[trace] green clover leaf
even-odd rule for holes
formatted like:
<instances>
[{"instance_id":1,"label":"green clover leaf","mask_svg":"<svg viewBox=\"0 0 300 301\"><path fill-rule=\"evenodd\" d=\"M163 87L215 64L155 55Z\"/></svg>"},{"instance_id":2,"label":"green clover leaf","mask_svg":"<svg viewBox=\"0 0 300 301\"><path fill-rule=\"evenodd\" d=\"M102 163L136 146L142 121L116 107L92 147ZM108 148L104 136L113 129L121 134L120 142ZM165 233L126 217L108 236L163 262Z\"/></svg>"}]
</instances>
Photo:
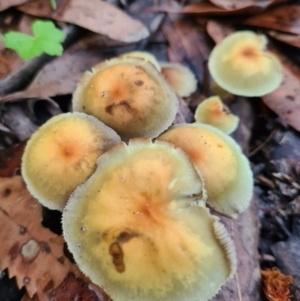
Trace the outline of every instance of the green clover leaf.
<instances>
[{"instance_id":1,"label":"green clover leaf","mask_svg":"<svg viewBox=\"0 0 300 301\"><path fill-rule=\"evenodd\" d=\"M44 52L50 55L61 56L64 48L60 45L65 39L65 34L61 30L57 29L52 21L44 21L38 20L32 23L32 27L33 37L27 35L22 33L16 32L7 32L4 36L5 47L16 51L20 57L26 60L38 56Z\"/></svg>"}]
</instances>

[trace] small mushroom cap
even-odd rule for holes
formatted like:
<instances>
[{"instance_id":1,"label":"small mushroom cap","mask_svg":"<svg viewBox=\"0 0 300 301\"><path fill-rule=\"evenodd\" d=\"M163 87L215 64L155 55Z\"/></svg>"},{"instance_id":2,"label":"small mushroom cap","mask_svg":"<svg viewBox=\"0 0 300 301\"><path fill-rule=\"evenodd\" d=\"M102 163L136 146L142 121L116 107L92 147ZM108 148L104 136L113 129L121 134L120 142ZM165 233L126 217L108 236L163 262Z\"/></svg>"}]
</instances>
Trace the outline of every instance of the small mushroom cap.
<instances>
[{"instance_id":1,"label":"small mushroom cap","mask_svg":"<svg viewBox=\"0 0 300 301\"><path fill-rule=\"evenodd\" d=\"M43 205L51 209L62 210L71 194L79 184L83 183L92 173L96 168L96 162L98 157L110 148L121 141L120 137L116 133L94 117L81 113L66 113L54 117L49 120L36 131L27 143L22 160L22 173L28 189L32 195L38 199Z\"/></svg>"},{"instance_id":2,"label":"small mushroom cap","mask_svg":"<svg viewBox=\"0 0 300 301\"><path fill-rule=\"evenodd\" d=\"M237 95L246 96L261 96L269 93L278 88L283 79L281 64L275 56L269 52L265 51L267 39L264 35L259 35L251 31L240 31L230 35L222 40L213 50L209 59L208 66L211 74L216 83L229 92Z\"/></svg>"},{"instance_id":3,"label":"small mushroom cap","mask_svg":"<svg viewBox=\"0 0 300 301\"><path fill-rule=\"evenodd\" d=\"M123 54L118 57L122 57L127 58L129 57L142 59L149 62L154 65L157 70L160 71L161 71L161 67L157 60L156 59L154 55L149 52L145 51L131 51L133 52L128 52Z\"/></svg>"},{"instance_id":4,"label":"small mushroom cap","mask_svg":"<svg viewBox=\"0 0 300 301\"><path fill-rule=\"evenodd\" d=\"M192 93L196 91L197 87L197 81L194 74L193 73L189 68L183 65L175 63L161 63L161 72L167 81L173 88L177 94L181 97L187 97L191 95Z\"/></svg>"},{"instance_id":5,"label":"small mushroom cap","mask_svg":"<svg viewBox=\"0 0 300 301\"><path fill-rule=\"evenodd\" d=\"M218 222L217 218L210 215L200 199L203 193L203 187L201 177L186 155L182 151L167 143L158 141L154 144L144 139L130 141L128 146L123 143L117 146L99 158L97 171L82 185L77 188L71 197L63 213L63 227L65 239L80 269L107 292L114 301L128 300L145 301L207 300L215 295L226 279L234 274L236 267L236 260L233 244L222 224Z\"/></svg>"},{"instance_id":6,"label":"small mushroom cap","mask_svg":"<svg viewBox=\"0 0 300 301\"><path fill-rule=\"evenodd\" d=\"M158 138L160 140L167 141L184 150L203 175L208 198L207 203L218 212L224 215L235 218L240 213L246 209L251 201L253 188L253 178L248 159L243 154L238 144L232 138L213 126L197 123L193 124L188 124L178 125L173 127Z\"/></svg>"},{"instance_id":7,"label":"small mushroom cap","mask_svg":"<svg viewBox=\"0 0 300 301\"><path fill-rule=\"evenodd\" d=\"M152 138L156 137L170 126L175 118L178 106L178 101L174 92L154 66L146 61L135 58L116 58L95 66L91 72L86 72L81 79L73 96L73 106L74 110L84 112L93 115L117 132L124 141L138 137L147 137Z\"/></svg>"},{"instance_id":8,"label":"small mushroom cap","mask_svg":"<svg viewBox=\"0 0 300 301\"><path fill-rule=\"evenodd\" d=\"M208 124L213 126L219 129L225 133L225 134L229 134L236 130L239 122L239 117L230 113L229 108L225 106L221 99L217 96L213 96L206 99L198 105L194 115L196 122Z\"/></svg>"}]
</instances>

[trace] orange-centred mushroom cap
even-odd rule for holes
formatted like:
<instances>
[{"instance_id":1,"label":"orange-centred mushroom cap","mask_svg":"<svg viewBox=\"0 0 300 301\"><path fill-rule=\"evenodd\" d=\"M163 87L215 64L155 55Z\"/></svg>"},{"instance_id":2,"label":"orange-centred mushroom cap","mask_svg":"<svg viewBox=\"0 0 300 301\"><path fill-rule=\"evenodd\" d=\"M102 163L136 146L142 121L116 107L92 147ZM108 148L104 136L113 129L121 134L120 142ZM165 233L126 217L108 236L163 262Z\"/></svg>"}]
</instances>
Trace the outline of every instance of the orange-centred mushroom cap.
<instances>
[{"instance_id":1,"label":"orange-centred mushroom cap","mask_svg":"<svg viewBox=\"0 0 300 301\"><path fill-rule=\"evenodd\" d=\"M278 88L283 78L281 65L277 58L271 53L265 50L267 42L267 38L263 35L257 34L251 31L240 31L230 35L222 40L213 50L210 56L208 66L211 74L216 83L229 92L237 95L246 96L261 96L269 93Z\"/></svg>"},{"instance_id":2,"label":"orange-centred mushroom cap","mask_svg":"<svg viewBox=\"0 0 300 301\"><path fill-rule=\"evenodd\" d=\"M129 57L127 58L115 58L95 66L91 72L86 72L81 79L73 96L73 106L74 110L84 112L93 115L117 132L123 140L127 141L131 138L142 137L147 137L152 138L156 137L170 126L175 118L178 106L178 101L176 95L160 73L156 69L152 64L144 60Z\"/></svg>"},{"instance_id":3,"label":"orange-centred mushroom cap","mask_svg":"<svg viewBox=\"0 0 300 301\"><path fill-rule=\"evenodd\" d=\"M248 159L243 155L239 146L232 138L213 126L197 123L193 124L179 125L173 127L158 138L160 140L166 141L171 143L185 151L203 175L208 198L207 203L218 212L227 216L236 218L237 214L245 210L248 206L252 197L253 185L253 178Z\"/></svg>"},{"instance_id":4,"label":"orange-centred mushroom cap","mask_svg":"<svg viewBox=\"0 0 300 301\"><path fill-rule=\"evenodd\" d=\"M45 206L51 209L63 209L70 195L78 185L82 183L93 173L96 168L96 161L99 156L116 144L120 142L120 138L116 133L94 117L81 113L66 113L54 117L49 120L36 131L27 143L22 160L22 174L30 193L40 201Z\"/></svg>"},{"instance_id":5,"label":"orange-centred mushroom cap","mask_svg":"<svg viewBox=\"0 0 300 301\"><path fill-rule=\"evenodd\" d=\"M198 105L194 115L196 122L208 124L213 126L219 129L225 133L229 134L236 130L239 122L239 117L230 113L229 108L225 106L221 99L217 96L213 96L206 99Z\"/></svg>"},{"instance_id":6,"label":"orange-centred mushroom cap","mask_svg":"<svg viewBox=\"0 0 300 301\"><path fill-rule=\"evenodd\" d=\"M146 139L130 140L129 145L121 143L99 158L97 171L82 185L77 188L71 197L63 213L63 227L65 239L80 269L107 292L114 301L128 300L145 301L207 300L216 294L222 284L236 271L236 258L233 244L224 227L217 218L212 216L201 200L203 193L202 181L197 170L182 151L167 143L158 141L154 143Z\"/></svg>"},{"instance_id":7,"label":"orange-centred mushroom cap","mask_svg":"<svg viewBox=\"0 0 300 301\"><path fill-rule=\"evenodd\" d=\"M187 97L191 95L192 93L196 91L197 85L197 81L194 74L193 73L189 68L183 65L175 63L161 63L161 72L164 76L167 81L173 88L177 94L181 97Z\"/></svg>"},{"instance_id":8,"label":"orange-centred mushroom cap","mask_svg":"<svg viewBox=\"0 0 300 301\"><path fill-rule=\"evenodd\" d=\"M161 67L157 60L156 59L154 55L149 52L145 51L134 51L130 52L124 53L118 57L129 57L142 59L149 62L154 65L157 70L160 71L161 71Z\"/></svg>"}]
</instances>

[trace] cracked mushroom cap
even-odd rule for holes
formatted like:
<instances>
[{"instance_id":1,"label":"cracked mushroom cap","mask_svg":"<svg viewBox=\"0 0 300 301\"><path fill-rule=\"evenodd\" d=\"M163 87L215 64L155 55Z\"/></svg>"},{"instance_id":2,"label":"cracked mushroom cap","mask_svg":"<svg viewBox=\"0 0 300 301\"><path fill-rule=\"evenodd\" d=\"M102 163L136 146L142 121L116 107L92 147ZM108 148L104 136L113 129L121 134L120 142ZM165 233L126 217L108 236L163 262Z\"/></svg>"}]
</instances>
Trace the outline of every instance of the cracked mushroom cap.
<instances>
[{"instance_id":1,"label":"cracked mushroom cap","mask_svg":"<svg viewBox=\"0 0 300 301\"><path fill-rule=\"evenodd\" d=\"M121 143L99 158L96 172L83 184L77 188L71 197L63 213L63 227L65 239L80 269L107 292L114 301L128 300L145 301L207 300L216 294L222 284L235 273L236 261L234 246L224 227L217 218L211 215L200 199L204 193L201 177L186 155L179 149L165 142L158 141L154 143L145 139L130 140L129 145Z\"/></svg>"},{"instance_id":2,"label":"cracked mushroom cap","mask_svg":"<svg viewBox=\"0 0 300 301\"><path fill-rule=\"evenodd\" d=\"M251 31L240 31L230 35L222 40L213 50L209 59L208 66L211 74L216 83L229 92L237 95L253 97L267 94L278 88L283 78L281 65L277 58L271 53L265 50L267 42L266 36L257 34Z\"/></svg>"},{"instance_id":3,"label":"cracked mushroom cap","mask_svg":"<svg viewBox=\"0 0 300 301\"><path fill-rule=\"evenodd\" d=\"M231 113L229 109L222 101L219 96L213 96L206 99L198 105L194 115L196 122L208 124L213 126L219 129L225 133L225 134L229 134L236 130L239 122L239 117Z\"/></svg>"},{"instance_id":4,"label":"cracked mushroom cap","mask_svg":"<svg viewBox=\"0 0 300 301\"><path fill-rule=\"evenodd\" d=\"M177 94L181 97L187 97L191 95L192 93L196 91L197 87L197 81L194 74L193 73L189 68L183 65L175 63L161 63L161 72L167 81L173 88Z\"/></svg>"},{"instance_id":5,"label":"cracked mushroom cap","mask_svg":"<svg viewBox=\"0 0 300 301\"><path fill-rule=\"evenodd\" d=\"M207 193L207 203L218 212L224 215L235 218L240 213L246 209L251 201L253 188L253 178L248 159L243 154L238 144L232 138L213 126L197 123L193 124L185 124L174 126L157 139L169 142L182 149L201 172L203 176Z\"/></svg>"},{"instance_id":6,"label":"cracked mushroom cap","mask_svg":"<svg viewBox=\"0 0 300 301\"><path fill-rule=\"evenodd\" d=\"M161 67L157 60L156 59L154 55L149 52L145 51L131 51L133 52L128 52L121 55L118 57L122 57L126 58L130 57L135 58L142 59L149 62L153 65L154 65L157 70L160 71L161 71Z\"/></svg>"},{"instance_id":7,"label":"cracked mushroom cap","mask_svg":"<svg viewBox=\"0 0 300 301\"><path fill-rule=\"evenodd\" d=\"M38 199L43 205L51 209L62 210L71 194L79 184L83 183L96 169L96 162L99 156L116 144L120 142L120 138L114 131L92 116L87 115L83 113L66 113L54 117L49 120L36 131L27 143L22 160L22 173L28 189L32 195Z\"/></svg>"},{"instance_id":8,"label":"cracked mushroom cap","mask_svg":"<svg viewBox=\"0 0 300 301\"><path fill-rule=\"evenodd\" d=\"M73 107L75 111L79 111L93 115L117 132L124 141L138 137L147 137L152 138L156 137L170 126L175 118L178 106L178 101L176 95L162 76L150 62L135 58L115 58L95 66L91 72L86 72L81 79L73 96Z\"/></svg>"}]
</instances>

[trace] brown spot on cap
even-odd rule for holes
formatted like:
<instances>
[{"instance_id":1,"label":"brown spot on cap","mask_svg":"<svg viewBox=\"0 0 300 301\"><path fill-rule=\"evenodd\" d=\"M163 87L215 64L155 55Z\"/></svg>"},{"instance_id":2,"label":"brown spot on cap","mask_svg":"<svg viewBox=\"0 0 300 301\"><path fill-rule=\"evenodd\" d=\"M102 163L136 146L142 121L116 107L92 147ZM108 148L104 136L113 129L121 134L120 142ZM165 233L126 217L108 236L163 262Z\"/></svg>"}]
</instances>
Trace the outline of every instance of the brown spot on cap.
<instances>
[{"instance_id":1,"label":"brown spot on cap","mask_svg":"<svg viewBox=\"0 0 300 301\"><path fill-rule=\"evenodd\" d=\"M127 112L132 114L136 114L139 112L136 109L132 108L127 100L122 100L120 101L107 106L105 109L105 110L108 114L113 115L113 112L114 108L118 107L122 107L127 110Z\"/></svg>"},{"instance_id":2,"label":"brown spot on cap","mask_svg":"<svg viewBox=\"0 0 300 301\"><path fill-rule=\"evenodd\" d=\"M117 242L115 242L111 244L109 248L109 253L112 257L112 261L114 265L117 272L121 273L125 271L124 258L124 254L122 249L119 243Z\"/></svg>"},{"instance_id":3,"label":"brown spot on cap","mask_svg":"<svg viewBox=\"0 0 300 301\"><path fill-rule=\"evenodd\" d=\"M139 235L139 234L135 232L130 232L132 233L125 231L124 231L120 233L117 238L118 243L125 243L132 239L132 238L140 236Z\"/></svg>"},{"instance_id":4,"label":"brown spot on cap","mask_svg":"<svg viewBox=\"0 0 300 301\"><path fill-rule=\"evenodd\" d=\"M137 86L141 86L145 83L141 80L137 80L136 82L135 80L135 85Z\"/></svg>"}]
</instances>

